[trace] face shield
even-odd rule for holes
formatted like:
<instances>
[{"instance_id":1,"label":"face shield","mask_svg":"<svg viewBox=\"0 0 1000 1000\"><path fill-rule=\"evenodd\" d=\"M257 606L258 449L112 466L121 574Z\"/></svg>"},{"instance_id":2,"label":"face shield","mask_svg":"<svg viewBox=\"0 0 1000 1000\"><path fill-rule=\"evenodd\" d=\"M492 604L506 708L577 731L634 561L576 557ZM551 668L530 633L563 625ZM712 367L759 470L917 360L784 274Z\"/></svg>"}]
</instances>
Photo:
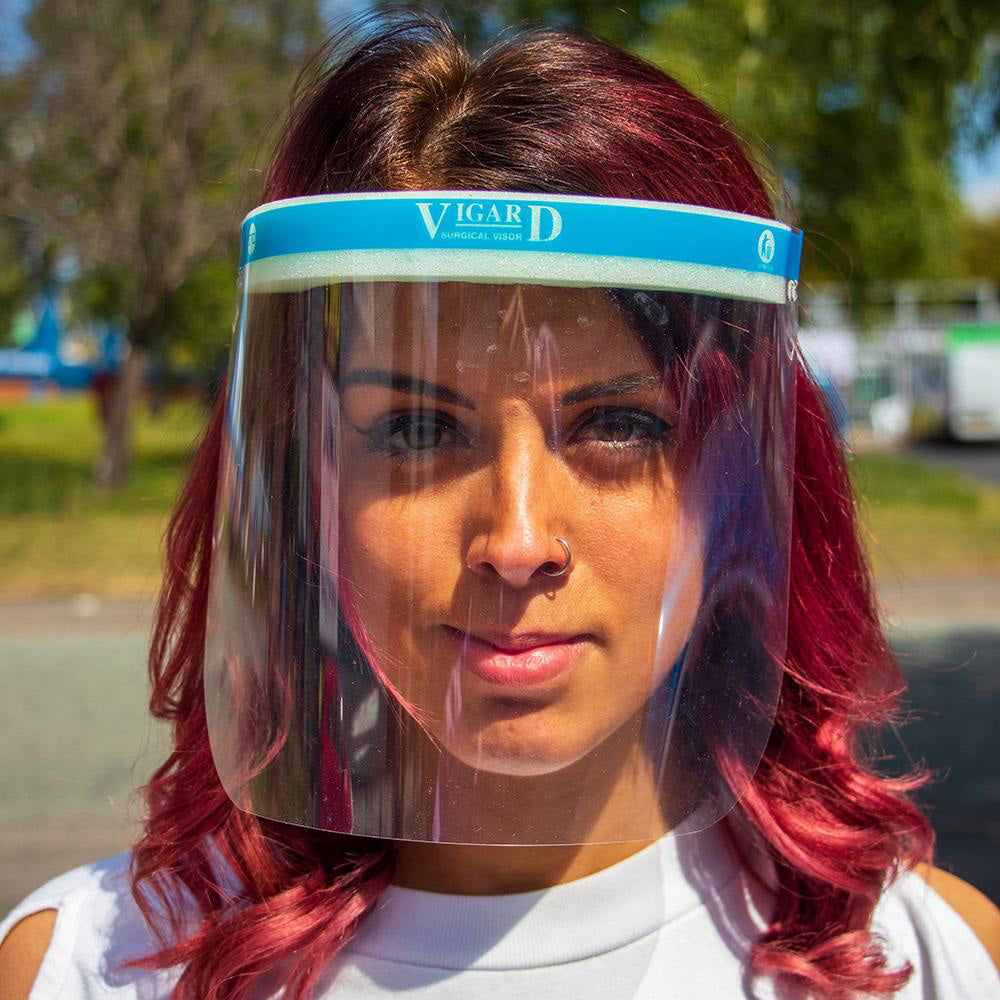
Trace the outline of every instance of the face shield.
<instances>
[{"instance_id":1,"label":"face shield","mask_svg":"<svg viewBox=\"0 0 1000 1000\"><path fill-rule=\"evenodd\" d=\"M242 810L286 823L377 838L489 845L618 843L704 829L730 810L752 778L768 739L778 698L786 632L793 430L794 304L801 236L782 223L689 206L530 194L409 192L311 197L264 205L246 218L213 551L204 681L208 727L215 764L228 794Z\"/></svg>"}]
</instances>

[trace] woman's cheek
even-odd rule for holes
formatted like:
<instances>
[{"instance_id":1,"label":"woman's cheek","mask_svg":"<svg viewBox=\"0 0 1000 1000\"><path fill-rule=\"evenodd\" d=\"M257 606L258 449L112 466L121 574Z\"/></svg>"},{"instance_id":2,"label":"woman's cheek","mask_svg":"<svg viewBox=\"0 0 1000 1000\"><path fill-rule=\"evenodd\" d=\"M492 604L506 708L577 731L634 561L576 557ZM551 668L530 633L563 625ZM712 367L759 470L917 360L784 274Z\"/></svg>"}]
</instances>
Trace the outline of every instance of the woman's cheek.
<instances>
[{"instance_id":1,"label":"woman's cheek","mask_svg":"<svg viewBox=\"0 0 1000 1000\"><path fill-rule=\"evenodd\" d=\"M684 545L686 532L680 523L675 497L672 491L654 491L645 489L611 499L604 497L590 509L580 525L587 530L590 540L589 549L603 579L628 579L633 586L640 581L645 588L655 587L664 581L679 546Z\"/></svg>"},{"instance_id":2,"label":"woman's cheek","mask_svg":"<svg viewBox=\"0 0 1000 1000\"><path fill-rule=\"evenodd\" d=\"M411 503L378 502L369 504L353 518L347 528L352 576L368 597L366 603L373 607L380 603L386 608L397 607L404 601L408 606L422 603L443 581L442 574L450 559L449 526L438 519L429 518ZM408 616L397 616L397 620L403 624Z\"/></svg>"},{"instance_id":3,"label":"woman's cheek","mask_svg":"<svg viewBox=\"0 0 1000 1000\"><path fill-rule=\"evenodd\" d=\"M382 611L388 606L390 596L396 588L395 580L405 548L398 539L405 537L400 525L393 527L382 505L377 503L353 504L348 500L343 508L341 523L344 542L343 547L347 574L364 617L369 628L378 627L374 624L383 617Z\"/></svg>"},{"instance_id":4,"label":"woman's cheek","mask_svg":"<svg viewBox=\"0 0 1000 1000\"><path fill-rule=\"evenodd\" d=\"M592 566L607 605L604 610L613 620L621 640L633 654L640 647L652 656L651 667L658 672L669 668L693 629L701 596L704 557L700 529L696 520L684 515L679 505L673 502L666 506L640 503L622 506L612 517L606 510L599 523L604 526L594 537Z\"/></svg>"}]
</instances>

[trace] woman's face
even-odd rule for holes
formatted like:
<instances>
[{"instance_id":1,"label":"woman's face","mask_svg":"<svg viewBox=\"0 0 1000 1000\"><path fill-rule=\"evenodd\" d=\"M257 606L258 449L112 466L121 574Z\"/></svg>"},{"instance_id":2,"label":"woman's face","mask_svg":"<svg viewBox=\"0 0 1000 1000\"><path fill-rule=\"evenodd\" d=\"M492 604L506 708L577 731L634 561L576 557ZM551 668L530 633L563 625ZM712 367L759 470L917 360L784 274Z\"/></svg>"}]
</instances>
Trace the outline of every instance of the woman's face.
<instances>
[{"instance_id":1,"label":"woman's face","mask_svg":"<svg viewBox=\"0 0 1000 1000\"><path fill-rule=\"evenodd\" d=\"M630 722L641 733L642 708L676 661L693 626L701 590L702 554L699 524L685 509L674 467L676 410L658 372L608 294L602 290L448 283L435 286L376 284L342 289L350 301L339 360L341 573L348 580L379 670L434 739L453 756L476 768L508 775L541 775L574 764ZM573 552L569 571L549 576L566 563L559 537Z\"/></svg>"}]
</instances>

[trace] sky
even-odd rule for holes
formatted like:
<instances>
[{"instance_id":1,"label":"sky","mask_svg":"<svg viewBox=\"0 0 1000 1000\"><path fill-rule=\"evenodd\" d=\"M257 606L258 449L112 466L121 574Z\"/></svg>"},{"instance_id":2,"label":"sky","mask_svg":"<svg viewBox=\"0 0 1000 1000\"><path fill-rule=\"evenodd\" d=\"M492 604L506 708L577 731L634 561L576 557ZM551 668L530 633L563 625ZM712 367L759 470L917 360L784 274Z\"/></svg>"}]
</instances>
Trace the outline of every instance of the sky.
<instances>
[{"instance_id":1,"label":"sky","mask_svg":"<svg viewBox=\"0 0 1000 1000\"><path fill-rule=\"evenodd\" d=\"M960 150L957 155L956 166L962 198L971 211L980 216L990 216L1000 211L1000 135L984 153L977 155L967 150ZM23 57L27 44L19 25L32 0L0 0L0 68L9 68ZM324 7L327 18L333 21L369 5L365 0L325 0Z\"/></svg>"},{"instance_id":2,"label":"sky","mask_svg":"<svg viewBox=\"0 0 1000 1000\"><path fill-rule=\"evenodd\" d=\"M963 200L974 213L983 216L990 216L1000 211L1000 139L996 139L983 157L975 157L967 154L958 158L958 170L960 186Z\"/></svg>"}]
</instances>

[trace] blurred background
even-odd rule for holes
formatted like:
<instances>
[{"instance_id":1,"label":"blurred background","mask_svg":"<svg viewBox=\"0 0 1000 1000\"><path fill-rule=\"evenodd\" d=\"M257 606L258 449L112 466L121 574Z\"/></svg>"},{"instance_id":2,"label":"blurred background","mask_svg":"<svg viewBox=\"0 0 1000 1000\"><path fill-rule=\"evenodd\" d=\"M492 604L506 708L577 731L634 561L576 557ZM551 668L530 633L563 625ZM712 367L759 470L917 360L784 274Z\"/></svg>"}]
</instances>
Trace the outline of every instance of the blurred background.
<instances>
[{"instance_id":1,"label":"blurred background","mask_svg":"<svg viewBox=\"0 0 1000 1000\"><path fill-rule=\"evenodd\" d=\"M132 792L162 757L165 735L145 718L145 651L165 519L224 370L233 314L237 222L258 196L262 167L297 73L334 25L379 4L318 0L0 0L0 912L54 873L126 847L134 827ZM847 447L888 630L910 684L905 706L908 723L885 738L883 766L890 772L924 760L938 776L922 796L939 833L939 863L1000 900L1000 756L995 721L1000 670L1000 6L993 0L643 0L503 0L494 3L421 5L446 14L475 49L525 21L592 31L661 65L734 123L807 234L801 288L803 349L826 391Z\"/></svg>"}]
</instances>

